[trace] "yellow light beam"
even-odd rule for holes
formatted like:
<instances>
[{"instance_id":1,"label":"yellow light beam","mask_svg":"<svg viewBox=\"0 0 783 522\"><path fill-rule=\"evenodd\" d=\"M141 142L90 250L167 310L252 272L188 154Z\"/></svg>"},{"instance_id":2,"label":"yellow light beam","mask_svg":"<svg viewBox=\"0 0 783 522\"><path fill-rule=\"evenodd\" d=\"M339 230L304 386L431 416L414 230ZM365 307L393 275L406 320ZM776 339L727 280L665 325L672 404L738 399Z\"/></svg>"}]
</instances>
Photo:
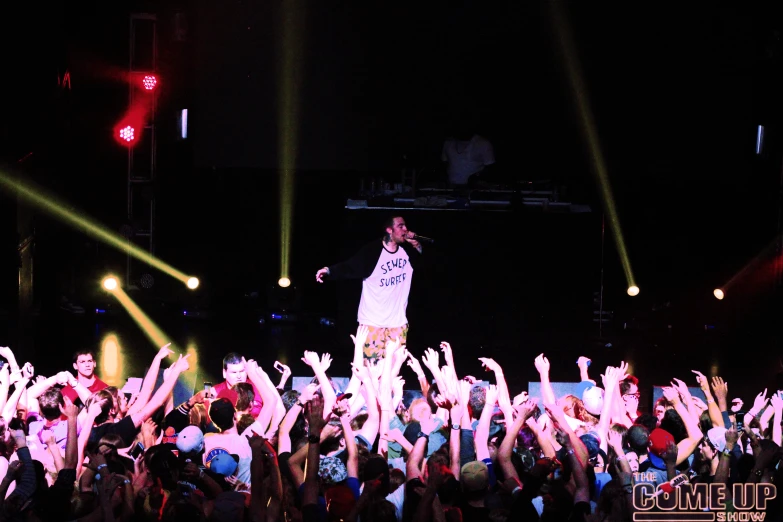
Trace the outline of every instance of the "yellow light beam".
<instances>
[{"instance_id":1,"label":"yellow light beam","mask_svg":"<svg viewBox=\"0 0 783 522\"><path fill-rule=\"evenodd\" d=\"M162 261L130 242L125 238L115 233L91 219L68 209L55 202L54 198L45 194L42 189L16 180L0 171L0 185L16 193L30 203L56 217L60 219L67 224L106 244L129 254L135 258L154 267L186 284L190 276L189 276Z\"/></svg>"},{"instance_id":2,"label":"yellow light beam","mask_svg":"<svg viewBox=\"0 0 783 522\"><path fill-rule=\"evenodd\" d=\"M115 334L110 334L106 336L101 344L100 360L101 364L101 378L108 384L114 386L119 386L124 379L124 369L122 353L118 338Z\"/></svg>"},{"instance_id":3,"label":"yellow light beam","mask_svg":"<svg viewBox=\"0 0 783 522\"><path fill-rule=\"evenodd\" d=\"M110 293L116 297L116 298L155 346L157 349L168 342L168 336L148 317L130 297L126 294L122 288L118 287Z\"/></svg>"},{"instance_id":4,"label":"yellow light beam","mask_svg":"<svg viewBox=\"0 0 783 522\"><path fill-rule=\"evenodd\" d=\"M553 25L558 36L565 62L566 71L572 92L574 101L581 121L583 134L586 140L593 164L606 214L607 214L618 253L629 288L637 286L632 273L630 261L624 240L620 222L615 206L610 182L608 176L606 164L600 145L594 117L587 98L587 91L580 68L572 40L570 27L566 18L561 12L560 2L554 1L549 3L553 11Z\"/></svg>"},{"instance_id":5,"label":"yellow light beam","mask_svg":"<svg viewBox=\"0 0 783 522\"><path fill-rule=\"evenodd\" d=\"M302 76L302 52L304 6L301 1L292 0L283 3L281 8L282 26L281 59L279 65L278 100L278 127L279 133L278 142L280 206L280 278L289 278L290 250L293 220L296 160L297 156L299 121L299 92Z\"/></svg>"}]
</instances>

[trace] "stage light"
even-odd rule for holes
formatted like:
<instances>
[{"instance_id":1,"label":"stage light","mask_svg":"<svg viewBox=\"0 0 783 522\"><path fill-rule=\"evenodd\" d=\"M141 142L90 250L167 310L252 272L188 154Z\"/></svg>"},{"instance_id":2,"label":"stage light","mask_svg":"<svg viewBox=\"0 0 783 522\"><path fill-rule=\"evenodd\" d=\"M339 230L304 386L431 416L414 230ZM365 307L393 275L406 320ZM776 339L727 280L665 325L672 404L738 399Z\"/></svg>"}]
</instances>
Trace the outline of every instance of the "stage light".
<instances>
[{"instance_id":1,"label":"stage light","mask_svg":"<svg viewBox=\"0 0 783 522\"><path fill-rule=\"evenodd\" d=\"M136 138L136 132L133 126L127 125L119 129L119 138L123 141L129 143L133 142Z\"/></svg>"},{"instance_id":2,"label":"stage light","mask_svg":"<svg viewBox=\"0 0 783 522\"><path fill-rule=\"evenodd\" d=\"M725 297L724 291L721 289L716 289L713 291L713 295L714 295L716 299L721 300Z\"/></svg>"},{"instance_id":3,"label":"stage light","mask_svg":"<svg viewBox=\"0 0 783 522\"><path fill-rule=\"evenodd\" d=\"M142 82L144 89L148 91L152 91L157 85L158 81L155 75L148 74L143 77Z\"/></svg>"},{"instance_id":4,"label":"stage light","mask_svg":"<svg viewBox=\"0 0 783 522\"><path fill-rule=\"evenodd\" d=\"M109 291L113 291L117 289L119 285L118 280L113 276L108 276L103 280L102 285L105 290Z\"/></svg>"},{"instance_id":5,"label":"stage light","mask_svg":"<svg viewBox=\"0 0 783 522\"><path fill-rule=\"evenodd\" d=\"M289 287L291 283L290 279L287 277L281 277L278 282L278 283L280 287L285 288Z\"/></svg>"},{"instance_id":6,"label":"stage light","mask_svg":"<svg viewBox=\"0 0 783 522\"><path fill-rule=\"evenodd\" d=\"M630 286L627 290L628 295L633 297L639 294L640 290L637 286Z\"/></svg>"},{"instance_id":7,"label":"stage light","mask_svg":"<svg viewBox=\"0 0 783 522\"><path fill-rule=\"evenodd\" d=\"M187 287L192 290L194 290L199 287L200 283L199 279L195 277L190 277L187 281Z\"/></svg>"}]
</instances>

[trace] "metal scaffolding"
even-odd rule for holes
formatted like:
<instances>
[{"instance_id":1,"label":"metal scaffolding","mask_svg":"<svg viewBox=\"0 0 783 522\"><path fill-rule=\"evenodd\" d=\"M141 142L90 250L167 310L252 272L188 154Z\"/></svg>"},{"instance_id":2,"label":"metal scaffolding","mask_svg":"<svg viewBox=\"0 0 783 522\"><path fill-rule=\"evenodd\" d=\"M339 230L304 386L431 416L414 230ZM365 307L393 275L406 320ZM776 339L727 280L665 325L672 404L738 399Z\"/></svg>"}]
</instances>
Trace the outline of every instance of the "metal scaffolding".
<instances>
[{"instance_id":1,"label":"metal scaffolding","mask_svg":"<svg viewBox=\"0 0 783 522\"><path fill-rule=\"evenodd\" d=\"M155 185L156 163L156 137L157 87L148 92L140 88L141 82L145 74L157 74L157 61L158 33L157 18L154 14L132 13L130 17L129 46L129 111L143 109L144 119L139 138L128 147L127 176L127 218L126 235L128 242L146 249L154 256L156 244L156 189ZM133 288L145 274L145 280L151 279L146 268L136 266L139 262L128 254L126 269L126 288Z\"/></svg>"}]
</instances>

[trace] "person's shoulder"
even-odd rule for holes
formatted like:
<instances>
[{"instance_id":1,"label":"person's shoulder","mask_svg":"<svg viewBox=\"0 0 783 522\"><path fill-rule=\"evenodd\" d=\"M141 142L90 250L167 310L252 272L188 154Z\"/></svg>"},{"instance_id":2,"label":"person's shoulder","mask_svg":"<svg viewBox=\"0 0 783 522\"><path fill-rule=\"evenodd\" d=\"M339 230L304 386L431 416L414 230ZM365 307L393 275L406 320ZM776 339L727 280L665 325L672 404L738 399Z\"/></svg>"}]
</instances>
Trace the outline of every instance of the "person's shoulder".
<instances>
[{"instance_id":1,"label":"person's shoulder","mask_svg":"<svg viewBox=\"0 0 783 522\"><path fill-rule=\"evenodd\" d=\"M89 387L89 390L94 393L98 391L102 390L108 387L109 385L101 380L96 376L95 379L94 383Z\"/></svg>"}]
</instances>

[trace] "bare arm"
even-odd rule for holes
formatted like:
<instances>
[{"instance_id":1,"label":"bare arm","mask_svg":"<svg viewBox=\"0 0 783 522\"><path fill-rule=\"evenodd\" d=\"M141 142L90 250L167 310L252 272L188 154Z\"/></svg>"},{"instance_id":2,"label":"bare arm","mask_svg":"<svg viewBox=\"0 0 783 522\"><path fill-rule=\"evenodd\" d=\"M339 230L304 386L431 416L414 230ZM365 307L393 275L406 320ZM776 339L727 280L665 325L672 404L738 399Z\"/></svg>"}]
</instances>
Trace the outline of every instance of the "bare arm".
<instances>
[{"instance_id":1,"label":"bare arm","mask_svg":"<svg viewBox=\"0 0 783 522\"><path fill-rule=\"evenodd\" d=\"M135 402L127 414L132 415L140 412L148 402L151 396L158 377L159 372L162 361L174 353L169 347L172 343L168 343L159 349L152 362L146 374L137 398Z\"/></svg>"},{"instance_id":2,"label":"bare arm","mask_svg":"<svg viewBox=\"0 0 783 522\"><path fill-rule=\"evenodd\" d=\"M152 416L158 408L162 406L168 398L174 387L180 374L187 370L189 366L187 359L189 355L184 356L180 356L179 360L169 368L169 372L161 385L147 404L140 411L130 415L135 426L139 428L144 421Z\"/></svg>"}]
</instances>

